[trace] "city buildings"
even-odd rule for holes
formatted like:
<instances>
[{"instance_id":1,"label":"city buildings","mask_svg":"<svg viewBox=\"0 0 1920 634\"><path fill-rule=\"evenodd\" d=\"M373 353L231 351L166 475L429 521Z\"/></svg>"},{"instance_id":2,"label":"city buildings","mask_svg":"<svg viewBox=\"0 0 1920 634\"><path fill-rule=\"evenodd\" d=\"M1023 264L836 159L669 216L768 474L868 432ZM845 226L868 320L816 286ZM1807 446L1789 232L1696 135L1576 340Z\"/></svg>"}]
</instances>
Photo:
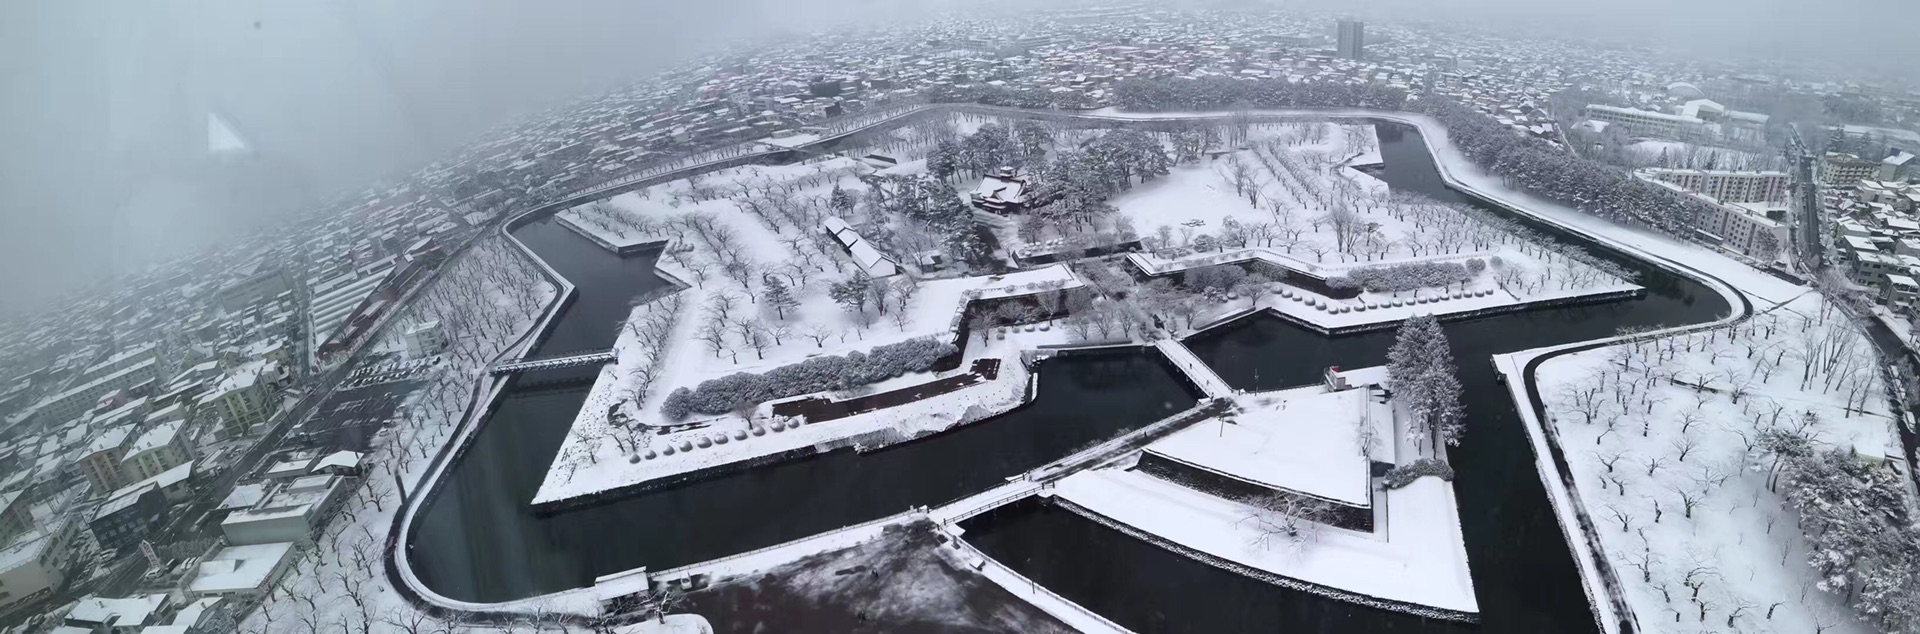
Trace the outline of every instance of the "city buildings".
<instances>
[{"instance_id":1,"label":"city buildings","mask_svg":"<svg viewBox=\"0 0 1920 634\"><path fill-rule=\"evenodd\" d=\"M0 610L21 602L42 599L65 582L66 572L73 556L73 540L79 524L65 517L44 517L31 529L0 549Z\"/></svg>"},{"instance_id":2,"label":"city buildings","mask_svg":"<svg viewBox=\"0 0 1920 634\"><path fill-rule=\"evenodd\" d=\"M1590 103L1585 110L1589 119L1622 126L1634 134L1670 138L1688 138L1698 133L1704 123L1700 118L1630 108L1624 108Z\"/></svg>"},{"instance_id":3,"label":"city buildings","mask_svg":"<svg viewBox=\"0 0 1920 634\"><path fill-rule=\"evenodd\" d=\"M134 430L131 426L119 426L103 430L92 439L80 461L80 469L90 484L93 495L102 496L119 488L122 482L121 460L124 455L126 442Z\"/></svg>"},{"instance_id":4,"label":"city buildings","mask_svg":"<svg viewBox=\"0 0 1920 634\"><path fill-rule=\"evenodd\" d=\"M101 397L115 391L154 381L158 371L158 361L152 358L140 358L132 365L113 371L49 397L34 406L31 417L38 424L49 424L69 421L94 408Z\"/></svg>"},{"instance_id":5,"label":"city buildings","mask_svg":"<svg viewBox=\"0 0 1920 634\"><path fill-rule=\"evenodd\" d=\"M158 484L150 483L118 491L96 509L88 522L89 530L94 534L95 540L104 550L119 550L130 548L139 543L151 531L158 528L165 515L168 506Z\"/></svg>"},{"instance_id":6,"label":"city buildings","mask_svg":"<svg viewBox=\"0 0 1920 634\"><path fill-rule=\"evenodd\" d=\"M1730 171L1651 168L1640 172L1654 180L1673 184L1687 190L1703 194L1723 202L1785 202L1790 191L1790 177L1786 172L1766 171Z\"/></svg>"},{"instance_id":7,"label":"city buildings","mask_svg":"<svg viewBox=\"0 0 1920 634\"><path fill-rule=\"evenodd\" d=\"M1790 228L1785 221L1788 207L1785 203L1785 174L1766 172L1714 172L1694 170L1645 169L1636 172L1636 176L1709 204L1714 211L1698 218L1694 228L1705 240L1764 262L1773 262L1790 242ZM1734 197L1726 200L1709 192L1718 192Z\"/></svg>"},{"instance_id":8,"label":"city buildings","mask_svg":"<svg viewBox=\"0 0 1920 634\"><path fill-rule=\"evenodd\" d=\"M254 598L264 595L286 572L296 553L295 544L286 542L231 546L221 549L195 563L189 574L183 577L180 589L189 596L197 598L224 597Z\"/></svg>"},{"instance_id":9,"label":"city buildings","mask_svg":"<svg viewBox=\"0 0 1920 634\"><path fill-rule=\"evenodd\" d=\"M437 355L444 351L448 344L444 330L438 320L429 320L412 325L401 332L401 338L407 357L411 359L421 359Z\"/></svg>"},{"instance_id":10,"label":"city buildings","mask_svg":"<svg viewBox=\"0 0 1920 634\"><path fill-rule=\"evenodd\" d=\"M127 446L121 459L121 481L128 482L143 480L154 477L177 466L187 463L190 459L190 452L183 433L185 425L182 421L170 421L154 425L145 430Z\"/></svg>"},{"instance_id":11,"label":"city buildings","mask_svg":"<svg viewBox=\"0 0 1920 634\"><path fill-rule=\"evenodd\" d=\"M0 544L10 544L16 538L31 529L33 524L28 502L23 490L15 490L7 493L0 493Z\"/></svg>"},{"instance_id":12,"label":"city buildings","mask_svg":"<svg viewBox=\"0 0 1920 634\"><path fill-rule=\"evenodd\" d=\"M69 610L61 621L66 627L78 628L83 631L112 634L127 634L144 633L148 627L157 626L170 620L176 607L171 597L163 593L155 593L125 598L109 598L90 596L79 601Z\"/></svg>"},{"instance_id":13,"label":"city buildings","mask_svg":"<svg viewBox=\"0 0 1920 634\"><path fill-rule=\"evenodd\" d=\"M1880 167L1877 162L1864 160L1859 157L1847 153L1828 152L1823 157L1820 167L1820 180L1825 186L1846 188L1854 186L1862 180L1872 177Z\"/></svg>"},{"instance_id":14,"label":"city buildings","mask_svg":"<svg viewBox=\"0 0 1920 634\"><path fill-rule=\"evenodd\" d=\"M221 286L217 292L219 304L229 312L237 312L255 303L291 290L292 286L289 277L283 268L263 262L253 262L241 268L231 280Z\"/></svg>"},{"instance_id":15,"label":"city buildings","mask_svg":"<svg viewBox=\"0 0 1920 634\"><path fill-rule=\"evenodd\" d=\"M263 376L271 370L264 362L253 362L233 369L203 397L202 401L220 418L223 433L230 437L244 436L250 433L253 427L267 420L277 409L270 382L271 377Z\"/></svg>"},{"instance_id":16,"label":"city buildings","mask_svg":"<svg viewBox=\"0 0 1920 634\"><path fill-rule=\"evenodd\" d=\"M251 507L230 513L221 523L221 529L229 544L246 545L284 542L309 543L314 533L330 512L346 496L348 479L338 476L321 474L306 476L276 484L277 488Z\"/></svg>"},{"instance_id":17,"label":"city buildings","mask_svg":"<svg viewBox=\"0 0 1920 634\"><path fill-rule=\"evenodd\" d=\"M1342 19L1336 22L1337 40L1337 53L1339 57L1351 60L1360 60L1364 58L1365 50L1365 27L1362 21Z\"/></svg>"}]
</instances>

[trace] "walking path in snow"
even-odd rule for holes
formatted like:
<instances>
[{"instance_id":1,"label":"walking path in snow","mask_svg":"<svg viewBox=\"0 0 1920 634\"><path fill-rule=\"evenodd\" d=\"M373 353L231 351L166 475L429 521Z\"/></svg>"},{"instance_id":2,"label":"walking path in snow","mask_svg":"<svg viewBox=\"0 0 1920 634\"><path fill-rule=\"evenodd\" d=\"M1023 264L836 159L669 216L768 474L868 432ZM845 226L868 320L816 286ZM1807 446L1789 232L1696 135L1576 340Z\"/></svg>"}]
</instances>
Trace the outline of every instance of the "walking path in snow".
<instances>
[{"instance_id":1,"label":"walking path in snow","mask_svg":"<svg viewBox=\"0 0 1920 634\"><path fill-rule=\"evenodd\" d=\"M1154 347L1162 352L1166 357L1171 362L1192 380L1207 396L1221 398L1234 396L1235 392L1216 372L1197 357L1182 343L1168 339L1155 341Z\"/></svg>"}]
</instances>

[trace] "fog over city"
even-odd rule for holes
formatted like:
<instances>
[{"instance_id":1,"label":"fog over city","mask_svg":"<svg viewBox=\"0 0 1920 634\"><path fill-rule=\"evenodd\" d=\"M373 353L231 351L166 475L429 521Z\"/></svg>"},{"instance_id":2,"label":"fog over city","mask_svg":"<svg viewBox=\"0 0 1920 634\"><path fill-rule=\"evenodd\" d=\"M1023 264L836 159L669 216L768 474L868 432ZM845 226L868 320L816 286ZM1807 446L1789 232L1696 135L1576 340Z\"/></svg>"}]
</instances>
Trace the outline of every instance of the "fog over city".
<instances>
[{"instance_id":1,"label":"fog over city","mask_svg":"<svg viewBox=\"0 0 1920 634\"><path fill-rule=\"evenodd\" d=\"M275 2L237 0L205 3L125 2L17 2L0 9L0 77L9 85L0 174L0 289L20 300L13 307L37 304L49 294L227 239L347 188L436 158L513 117L608 90L674 63L755 38L799 36L817 28L903 19L961 5L977 12L1014 12L1046 3L854 0L721 0L710 2L518 2L510 0ZM1867 57L1907 70L1920 60L1920 39L1909 36L1906 20L1881 18L1915 11L1900 0L1842 0L1811 5L1793 0L1546 2L1523 0L1371 0L1321 4L1357 15L1437 20L1489 29L1514 28L1533 36L1596 38L1733 56L1818 56L1849 61ZM204 141L207 113L224 116L250 148L239 156L208 157ZM1191 0L1185 6L1235 7L1243 2Z\"/></svg>"},{"instance_id":2,"label":"fog over city","mask_svg":"<svg viewBox=\"0 0 1920 634\"><path fill-rule=\"evenodd\" d=\"M1913 0L210 0L0 1L0 601L0 632L685 634L1394 632L1420 634L1920 634L1920 39Z\"/></svg>"}]
</instances>

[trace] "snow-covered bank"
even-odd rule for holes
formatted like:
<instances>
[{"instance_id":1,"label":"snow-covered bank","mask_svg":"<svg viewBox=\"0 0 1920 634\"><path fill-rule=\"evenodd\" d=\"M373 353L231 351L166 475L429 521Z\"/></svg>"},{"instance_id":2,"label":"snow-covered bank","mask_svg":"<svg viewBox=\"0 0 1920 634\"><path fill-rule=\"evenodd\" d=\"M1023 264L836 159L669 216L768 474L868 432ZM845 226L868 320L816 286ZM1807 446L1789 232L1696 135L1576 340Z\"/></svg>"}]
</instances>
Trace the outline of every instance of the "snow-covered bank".
<instances>
[{"instance_id":1,"label":"snow-covered bank","mask_svg":"<svg viewBox=\"0 0 1920 634\"><path fill-rule=\"evenodd\" d=\"M1256 509L1134 471L1101 469L1074 474L1056 484L1054 494L1101 516L1194 551L1274 575L1389 602L1380 606L1405 610L1409 605L1435 608L1468 615L1478 611L1468 568L1451 483L1426 477L1403 488L1384 492L1388 519L1382 536L1326 527L1318 542L1297 550L1282 546L1269 547L1257 542L1246 520Z\"/></svg>"},{"instance_id":2,"label":"snow-covered bank","mask_svg":"<svg viewBox=\"0 0 1920 634\"><path fill-rule=\"evenodd\" d=\"M1462 620L1478 611L1451 483L1436 477L1420 478L1404 488L1390 489L1371 474L1371 461L1405 465L1421 457L1417 446L1406 440L1397 405L1380 401L1375 385L1385 380L1384 369L1370 368L1342 373L1353 389L1330 391L1325 385L1237 395L1232 409L1215 420L1202 421L1145 446L1146 453L1288 495L1303 494L1372 512L1371 529L1353 530L1274 516L1278 511L1195 489L1147 471L1110 466L1069 475L1054 486L1053 494L1099 520L1120 524L1166 545L1199 553L1204 561L1292 587L1387 608ZM1293 523L1315 524L1294 535Z\"/></svg>"}]
</instances>

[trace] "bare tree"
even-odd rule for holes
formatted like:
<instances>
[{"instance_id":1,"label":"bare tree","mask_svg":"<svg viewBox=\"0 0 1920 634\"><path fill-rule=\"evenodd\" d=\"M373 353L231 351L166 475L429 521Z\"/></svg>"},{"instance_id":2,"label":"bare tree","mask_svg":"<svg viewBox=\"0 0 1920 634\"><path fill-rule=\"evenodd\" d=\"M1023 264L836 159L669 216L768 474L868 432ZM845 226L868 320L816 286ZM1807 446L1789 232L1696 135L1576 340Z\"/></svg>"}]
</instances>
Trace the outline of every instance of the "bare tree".
<instances>
[{"instance_id":1,"label":"bare tree","mask_svg":"<svg viewBox=\"0 0 1920 634\"><path fill-rule=\"evenodd\" d=\"M704 326L698 331L696 338L704 342L717 359L722 353L728 350L728 341L722 320L714 319Z\"/></svg>"},{"instance_id":2,"label":"bare tree","mask_svg":"<svg viewBox=\"0 0 1920 634\"><path fill-rule=\"evenodd\" d=\"M824 341L836 334L835 329L823 323L811 323L806 326L803 335L816 343L816 348L824 348Z\"/></svg>"},{"instance_id":3,"label":"bare tree","mask_svg":"<svg viewBox=\"0 0 1920 634\"><path fill-rule=\"evenodd\" d=\"M1305 548L1318 540L1326 523L1332 520L1334 510L1330 503L1308 497L1284 494L1273 494L1256 501L1243 514L1237 525L1248 527L1255 533L1250 542L1263 548L1268 547L1277 539L1283 540L1295 549Z\"/></svg>"},{"instance_id":4,"label":"bare tree","mask_svg":"<svg viewBox=\"0 0 1920 634\"><path fill-rule=\"evenodd\" d=\"M743 317L732 321L736 333L743 344L754 349L757 358L764 359L764 352L769 346L771 342L765 328L757 319Z\"/></svg>"}]
</instances>

